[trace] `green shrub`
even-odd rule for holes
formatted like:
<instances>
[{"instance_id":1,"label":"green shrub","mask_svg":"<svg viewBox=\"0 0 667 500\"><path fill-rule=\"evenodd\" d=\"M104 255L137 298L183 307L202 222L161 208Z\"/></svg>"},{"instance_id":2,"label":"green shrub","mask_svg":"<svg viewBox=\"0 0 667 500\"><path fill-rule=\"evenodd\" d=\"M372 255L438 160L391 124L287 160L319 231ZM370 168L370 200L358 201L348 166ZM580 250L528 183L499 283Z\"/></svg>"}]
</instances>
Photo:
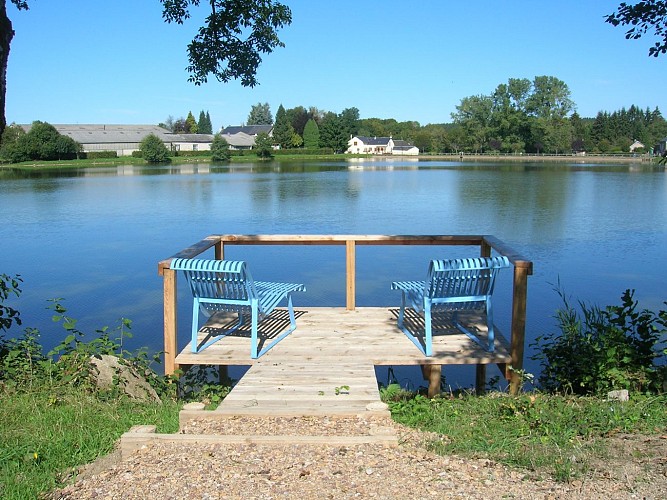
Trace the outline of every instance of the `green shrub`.
<instances>
[{"instance_id":1,"label":"green shrub","mask_svg":"<svg viewBox=\"0 0 667 500\"><path fill-rule=\"evenodd\" d=\"M140 142L140 150L144 159L148 162L153 163L159 163L169 161L170 154L169 150L161 139L154 134L149 134Z\"/></svg>"},{"instance_id":2,"label":"green shrub","mask_svg":"<svg viewBox=\"0 0 667 500\"><path fill-rule=\"evenodd\" d=\"M211 150L212 160L217 161L228 161L230 157L229 149L229 145L227 141L219 134L215 134L211 146Z\"/></svg>"},{"instance_id":3,"label":"green shrub","mask_svg":"<svg viewBox=\"0 0 667 500\"><path fill-rule=\"evenodd\" d=\"M101 159L118 158L117 151L91 151L84 154L86 159Z\"/></svg>"},{"instance_id":4,"label":"green shrub","mask_svg":"<svg viewBox=\"0 0 667 500\"><path fill-rule=\"evenodd\" d=\"M173 156L180 157L211 157L211 151L207 150L201 150L191 151L185 150L174 151Z\"/></svg>"},{"instance_id":5,"label":"green shrub","mask_svg":"<svg viewBox=\"0 0 667 500\"><path fill-rule=\"evenodd\" d=\"M266 159L270 159L273 155L274 151L273 146L273 141L269 135L265 132L260 132L255 139L255 147L253 150L259 158Z\"/></svg>"},{"instance_id":6,"label":"green shrub","mask_svg":"<svg viewBox=\"0 0 667 500\"><path fill-rule=\"evenodd\" d=\"M565 306L556 312L560 333L537 337L535 344L539 352L532 358L540 361L542 369L539 381L545 390L568 392L579 394L599 394L610 390L623 389L646 392L661 392L666 379L667 369L665 365L666 351L661 345L666 339L667 327L667 311L661 310L658 314L644 309L640 311L637 302L633 300L634 291L627 290L622 294L620 306L609 306L604 309L579 301L580 313L572 306L562 292L558 291Z\"/></svg>"}]
</instances>

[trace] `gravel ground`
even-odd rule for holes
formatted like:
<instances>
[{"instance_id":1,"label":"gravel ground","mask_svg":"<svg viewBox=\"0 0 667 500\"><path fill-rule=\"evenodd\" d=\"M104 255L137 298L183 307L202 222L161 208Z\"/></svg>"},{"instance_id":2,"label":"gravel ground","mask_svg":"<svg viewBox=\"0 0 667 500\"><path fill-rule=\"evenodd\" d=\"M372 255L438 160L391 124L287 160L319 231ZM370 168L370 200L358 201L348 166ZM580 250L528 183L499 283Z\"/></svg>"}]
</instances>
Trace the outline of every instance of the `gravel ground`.
<instances>
[{"instance_id":1,"label":"gravel ground","mask_svg":"<svg viewBox=\"0 0 667 500\"><path fill-rule=\"evenodd\" d=\"M400 445L393 447L370 444L350 446L287 444L283 445L215 444L182 446L166 443L152 443L135 452L126 460L120 461L112 456L85 471L75 484L52 493L50 499L110 499L255 498L260 499L283 498L450 498L483 499L499 497L541 499L597 498L614 499L639 498L667 498L667 439L624 436L615 439L613 458L603 463L593 464L594 469L586 478L569 483L556 482L543 475L503 466L489 460L469 459L453 456L439 456L426 450L425 443L442 437L418 432L393 423L384 418L293 418L253 419L231 418L223 422L191 421L181 431L186 433L263 434L300 435L359 435L391 427L398 436Z\"/></svg>"}]
</instances>

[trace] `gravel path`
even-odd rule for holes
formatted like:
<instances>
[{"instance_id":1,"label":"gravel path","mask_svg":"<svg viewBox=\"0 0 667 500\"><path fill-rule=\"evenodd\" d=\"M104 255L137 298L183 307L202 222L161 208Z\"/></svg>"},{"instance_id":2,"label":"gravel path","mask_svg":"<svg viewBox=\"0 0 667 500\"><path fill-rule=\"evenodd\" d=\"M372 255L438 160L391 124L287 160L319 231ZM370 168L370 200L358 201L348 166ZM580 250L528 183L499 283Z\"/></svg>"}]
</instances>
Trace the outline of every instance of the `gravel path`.
<instances>
[{"instance_id":1,"label":"gravel path","mask_svg":"<svg viewBox=\"0 0 667 500\"><path fill-rule=\"evenodd\" d=\"M445 498L485 499L502 497L539 499L582 498L624 499L629 498L667 498L667 439L656 438L642 441L645 457L637 456L637 450L620 439L616 461L594 471L585 480L561 483L522 470L509 468L487 460L466 459L454 456L438 456L426 450L425 443L441 437L418 432L390 422L350 418L327 419L305 418L249 419L227 419L222 426L219 422L197 421L188 423L181 432L193 433L257 434L261 428L265 435L270 428L273 434L302 435L318 431L320 435L336 434L355 435L367 433L371 426L392 426L400 439L397 448L372 444L345 446L291 444L278 445L216 444L182 446L166 443L152 443L135 452L126 460L91 468L73 485L53 493L50 499L113 499L254 498L258 499L287 498Z\"/></svg>"}]
</instances>

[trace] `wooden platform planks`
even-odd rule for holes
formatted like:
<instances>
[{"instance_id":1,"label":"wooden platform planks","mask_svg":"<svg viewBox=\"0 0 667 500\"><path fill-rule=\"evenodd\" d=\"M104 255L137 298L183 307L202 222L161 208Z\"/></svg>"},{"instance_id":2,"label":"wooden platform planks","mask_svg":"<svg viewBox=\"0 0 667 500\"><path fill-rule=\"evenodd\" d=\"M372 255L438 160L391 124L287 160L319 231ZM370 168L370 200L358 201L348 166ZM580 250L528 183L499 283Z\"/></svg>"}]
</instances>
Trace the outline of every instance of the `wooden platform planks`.
<instances>
[{"instance_id":1,"label":"wooden platform planks","mask_svg":"<svg viewBox=\"0 0 667 500\"><path fill-rule=\"evenodd\" d=\"M496 352L489 353L453 327L446 317L439 318L434 329L433 356L426 358L396 326L397 309L381 308L358 308L352 311L341 308L299 308L297 312L297 329L258 360L251 360L249 333L247 328L225 338L197 354L191 353L188 345L176 358L177 363L183 365L205 364L212 365L252 365L214 413L216 415L280 416L357 415L380 403L380 398L374 365L474 364L503 363L510 361L507 345L501 335L497 335ZM287 325L288 320L284 311L276 311L272 318L259 324L260 337L273 338ZM207 322L200 331L200 341L207 335L216 335L232 321L228 316L218 315ZM466 320L468 325L481 331L485 329L483 318L471 315ZM416 330L421 327L419 317L408 317L406 323Z\"/></svg>"},{"instance_id":2,"label":"wooden platform planks","mask_svg":"<svg viewBox=\"0 0 667 500\"><path fill-rule=\"evenodd\" d=\"M327 363L315 362L285 362L269 357L270 352L250 368L214 413L225 414L300 416L305 415L354 414L365 413L369 404L380 402L380 397L373 365L366 361L343 363L333 366Z\"/></svg>"},{"instance_id":3,"label":"wooden platform planks","mask_svg":"<svg viewBox=\"0 0 667 500\"><path fill-rule=\"evenodd\" d=\"M175 359L179 365L207 364L212 365L252 365L270 359L293 363L318 362L332 367L354 359L354 363L365 361L375 365L473 364L505 363L511 361L507 342L497 328L496 351L491 354L447 323L435 326L432 357L425 357L396 326L397 308L363 307L352 311L341 308L297 308L297 329L258 360L251 360L249 334L246 329L225 338L198 354L191 353L188 344ZM213 317L200 331L200 335L216 332L229 321L225 318ZM282 318L260 324L260 335L275 336L279 330L279 322L287 320ZM472 316L466 321L465 316L460 315L460 319L466 324L483 332L486 328L481 318ZM407 317L406 323L420 321Z\"/></svg>"}]
</instances>

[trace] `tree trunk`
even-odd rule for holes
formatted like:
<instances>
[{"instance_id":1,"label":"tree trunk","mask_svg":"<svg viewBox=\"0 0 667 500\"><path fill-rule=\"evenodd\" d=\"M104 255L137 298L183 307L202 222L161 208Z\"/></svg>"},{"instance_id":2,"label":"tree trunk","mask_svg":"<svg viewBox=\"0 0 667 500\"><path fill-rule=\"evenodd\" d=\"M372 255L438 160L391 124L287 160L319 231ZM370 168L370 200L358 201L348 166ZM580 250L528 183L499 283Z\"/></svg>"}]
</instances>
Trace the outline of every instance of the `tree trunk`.
<instances>
[{"instance_id":1,"label":"tree trunk","mask_svg":"<svg viewBox=\"0 0 667 500\"><path fill-rule=\"evenodd\" d=\"M5 109L6 93L6 78L10 46L14 33L11 21L7 16L6 9L6 4L5 0L0 0L0 139L6 125Z\"/></svg>"}]
</instances>

